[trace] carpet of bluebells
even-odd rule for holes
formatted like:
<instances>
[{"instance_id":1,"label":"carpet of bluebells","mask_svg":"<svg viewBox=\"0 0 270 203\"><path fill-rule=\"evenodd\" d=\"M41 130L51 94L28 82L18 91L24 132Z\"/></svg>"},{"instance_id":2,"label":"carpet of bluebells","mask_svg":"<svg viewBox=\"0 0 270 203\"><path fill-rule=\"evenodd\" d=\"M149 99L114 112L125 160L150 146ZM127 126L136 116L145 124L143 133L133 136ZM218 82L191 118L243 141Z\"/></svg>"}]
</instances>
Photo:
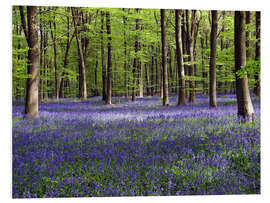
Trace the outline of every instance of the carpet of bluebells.
<instances>
[{"instance_id":1,"label":"carpet of bluebells","mask_svg":"<svg viewBox=\"0 0 270 203\"><path fill-rule=\"evenodd\" d=\"M244 123L237 119L237 112L236 99L234 95L222 95L217 97L218 105L217 109L210 109L208 103L208 97L198 94L195 105L176 106L177 96L170 97L170 107L161 107L162 102L159 97L152 97L138 98L135 103L125 101L124 98L113 98L114 105L104 105L100 97L91 98L86 101L78 101L67 99L40 104L39 109L40 118L32 120L23 119L24 106L22 101L13 101L13 107L12 120L13 124L12 151L13 188L12 193L13 198L58 197L135 196L197 195L226 194L260 194L260 100L252 98L255 111L255 121L251 123Z\"/></svg>"}]
</instances>

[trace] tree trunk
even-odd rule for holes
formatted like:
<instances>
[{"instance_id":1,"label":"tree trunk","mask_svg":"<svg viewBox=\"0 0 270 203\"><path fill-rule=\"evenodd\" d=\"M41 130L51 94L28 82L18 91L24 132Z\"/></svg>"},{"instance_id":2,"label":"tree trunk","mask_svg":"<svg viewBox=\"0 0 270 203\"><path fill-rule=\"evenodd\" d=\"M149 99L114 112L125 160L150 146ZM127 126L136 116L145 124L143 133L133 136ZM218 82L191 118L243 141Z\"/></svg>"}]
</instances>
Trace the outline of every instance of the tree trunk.
<instances>
[{"instance_id":1,"label":"tree trunk","mask_svg":"<svg viewBox=\"0 0 270 203\"><path fill-rule=\"evenodd\" d=\"M27 13L28 31L27 31L25 26L25 31L28 43L29 48L28 55L28 60L27 71L31 78L27 78L26 90L25 109L25 117L28 118L33 118L38 117L38 88L39 80L38 76L39 72L39 52L38 35L37 14L37 7L35 6L27 6ZM22 18L25 19L23 14Z\"/></svg>"},{"instance_id":2,"label":"tree trunk","mask_svg":"<svg viewBox=\"0 0 270 203\"><path fill-rule=\"evenodd\" d=\"M248 84L248 79L246 75L242 78L239 77L236 73L242 67L246 65L246 43L245 22L245 12L243 11L235 11L234 24L234 35L235 57L235 68L236 88L236 92L238 108L238 117L247 121L252 121L254 118L254 111L250 96Z\"/></svg>"},{"instance_id":3,"label":"tree trunk","mask_svg":"<svg viewBox=\"0 0 270 203\"><path fill-rule=\"evenodd\" d=\"M161 9L160 11L161 15L161 32L162 50L162 64L163 82L163 106L168 106L169 104L168 83L168 76L167 59L167 53L166 36L166 23L165 25L166 18L165 13L165 9Z\"/></svg>"},{"instance_id":4,"label":"tree trunk","mask_svg":"<svg viewBox=\"0 0 270 203\"><path fill-rule=\"evenodd\" d=\"M216 97L216 51L217 33L217 25L218 27L217 20L217 12L218 11L214 10L212 12L211 10L212 16L211 34L210 45L210 62L209 73L210 79L209 77L210 82L209 87L210 92L209 97L209 103L210 107L215 107L217 106Z\"/></svg>"},{"instance_id":5,"label":"tree trunk","mask_svg":"<svg viewBox=\"0 0 270 203\"><path fill-rule=\"evenodd\" d=\"M95 71L94 70L95 74L94 73L95 78L94 76L95 82L95 87L94 96L99 96L98 85L98 74L97 76L98 68L98 56L96 56L96 58Z\"/></svg>"},{"instance_id":6,"label":"tree trunk","mask_svg":"<svg viewBox=\"0 0 270 203\"><path fill-rule=\"evenodd\" d=\"M139 78L139 97L142 98L143 98L143 87L144 89L143 84L143 73L142 64L140 61L138 64Z\"/></svg>"},{"instance_id":7,"label":"tree trunk","mask_svg":"<svg viewBox=\"0 0 270 203\"><path fill-rule=\"evenodd\" d=\"M205 59L204 46L204 39L205 38L201 37L201 55L202 59L201 57L202 63L202 83L203 89L202 93L205 94L206 94L206 87L207 89L206 84L205 70L204 57Z\"/></svg>"},{"instance_id":8,"label":"tree trunk","mask_svg":"<svg viewBox=\"0 0 270 203\"><path fill-rule=\"evenodd\" d=\"M70 12L68 8L67 19L67 38L65 54L64 56L63 69L62 75L60 83L59 93L59 97L62 98L64 97L64 92L63 88L65 81L64 76L65 78L66 73L65 72L65 68L67 67L68 61L68 55L70 47L70 45L72 41L74 34L72 36L70 40L69 33L70 27L69 16L69 12Z\"/></svg>"},{"instance_id":9,"label":"tree trunk","mask_svg":"<svg viewBox=\"0 0 270 203\"><path fill-rule=\"evenodd\" d=\"M144 64L145 70L145 74L146 88L146 93L148 97L150 94L150 87L149 89L150 83L150 72L149 68L146 63Z\"/></svg>"},{"instance_id":10,"label":"tree trunk","mask_svg":"<svg viewBox=\"0 0 270 203\"><path fill-rule=\"evenodd\" d=\"M125 95L125 99L129 100L128 85L128 76L127 72L128 70L127 55L127 43L126 28L127 24L126 26L126 20L127 20L125 16L123 16L124 32L124 54L125 58L124 59L124 83ZM123 11L125 10L124 8Z\"/></svg>"},{"instance_id":11,"label":"tree trunk","mask_svg":"<svg viewBox=\"0 0 270 203\"><path fill-rule=\"evenodd\" d=\"M53 44L54 54L54 60L55 76L55 93L56 99L59 99L59 93L58 80L58 76L57 59L57 53L56 36L56 28L55 19L54 17L53 28L52 27L52 23L53 22L49 21L51 32L51 36Z\"/></svg>"},{"instance_id":12,"label":"tree trunk","mask_svg":"<svg viewBox=\"0 0 270 203\"><path fill-rule=\"evenodd\" d=\"M185 30L185 15L183 14L185 14L183 11L182 18L182 24L181 28L182 32L181 31L182 41L183 55L183 61L184 63L187 62L187 57L184 57L184 55L187 55L188 54L187 49L187 34ZM187 98L189 98L189 91L186 87L189 87L190 82L187 80L185 80L185 96ZM185 75L188 75L189 73L187 64L184 64L184 71Z\"/></svg>"},{"instance_id":13,"label":"tree trunk","mask_svg":"<svg viewBox=\"0 0 270 203\"><path fill-rule=\"evenodd\" d=\"M257 11L256 14L256 45L255 60L259 61L260 59L260 29L260 11ZM260 73L256 73L254 77L256 82L255 85L253 92L256 96L260 96Z\"/></svg>"},{"instance_id":14,"label":"tree trunk","mask_svg":"<svg viewBox=\"0 0 270 203\"><path fill-rule=\"evenodd\" d=\"M195 27L196 16L196 12L194 9L192 12L191 23L190 25L189 12L187 9L186 14L186 27L187 27L186 31L187 35L187 39L188 49L187 49L189 57L190 67L189 75L191 76L195 76L194 61L194 53L193 49L194 45ZM194 91L195 85L195 81L192 79L190 82L190 90L189 99L189 103L193 104L195 101L195 89Z\"/></svg>"},{"instance_id":15,"label":"tree trunk","mask_svg":"<svg viewBox=\"0 0 270 203\"><path fill-rule=\"evenodd\" d=\"M135 57L133 63L133 79L132 96L132 101L135 102L136 100L136 92L138 91L136 91L138 75L139 72L138 67L140 67L139 63L139 59L138 58L137 53L139 50L139 41L138 36L136 33L135 40ZM140 28L139 23L139 19L136 19L136 30L137 32ZM138 13L138 10L137 11Z\"/></svg>"},{"instance_id":16,"label":"tree trunk","mask_svg":"<svg viewBox=\"0 0 270 203\"><path fill-rule=\"evenodd\" d=\"M112 71L111 51L111 35L110 18L110 13L108 12L106 12L106 24L108 37L107 48L108 55L107 72L107 89L106 100L106 104L112 104Z\"/></svg>"},{"instance_id":17,"label":"tree trunk","mask_svg":"<svg viewBox=\"0 0 270 203\"><path fill-rule=\"evenodd\" d=\"M107 84L106 77L106 67L105 56L104 39L104 11L101 11L101 57L102 73L102 100L105 101L106 101L106 92L107 92L106 88Z\"/></svg>"},{"instance_id":18,"label":"tree trunk","mask_svg":"<svg viewBox=\"0 0 270 203\"><path fill-rule=\"evenodd\" d=\"M177 65L178 69L178 79L179 83L178 94L178 105L184 105L186 104L185 89L185 78L184 65L183 56L182 37L181 23L182 19L182 10L175 10L175 30L176 48Z\"/></svg>"},{"instance_id":19,"label":"tree trunk","mask_svg":"<svg viewBox=\"0 0 270 203\"><path fill-rule=\"evenodd\" d=\"M43 101L43 79L42 81L41 77L43 74L43 67L44 69L43 62L43 47L44 49L43 40L43 27L41 22L41 18L40 20L40 68L39 75L40 73L39 86L39 103ZM40 6L40 11L42 11L41 8Z\"/></svg>"},{"instance_id":20,"label":"tree trunk","mask_svg":"<svg viewBox=\"0 0 270 203\"><path fill-rule=\"evenodd\" d=\"M152 55L151 58L151 96L154 96L154 55ZM154 54L154 47L152 46L151 45L152 49L152 54Z\"/></svg>"},{"instance_id":21,"label":"tree trunk","mask_svg":"<svg viewBox=\"0 0 270 203\"><path fill-rule=\"evenodd\" d=\"M47 82L48 81L47 76L47 68L48 64L47 53L46 49L44 49L43 58L43 65L44 63L43 70L43 74L44 78L43 83L43 98L44 98L48 99ZM48 31L44 30L45 34L44 32L44 40L43 44L45 48L48 44Z\"/></svg>"},{"instance_id":22,"label":"tree trunk","mask_svg":"<svg viewBox=\"0 0 270 203\"><path fill-rule=\"evenodd\" d=\"M79 65L81 73L81 77L80 80L81 84L80 89L79 88L80 93L79 95L82 100L86 100L87 98L86 80L85 65L85 61L82 46L81 42L81 38L80 38L77 26L78 24L77 20L78 12L76 12L75 8L71 8L72 12L73 19L75 32L76 39L77 43L79 58Z\"/></svg>"}]
</instances>

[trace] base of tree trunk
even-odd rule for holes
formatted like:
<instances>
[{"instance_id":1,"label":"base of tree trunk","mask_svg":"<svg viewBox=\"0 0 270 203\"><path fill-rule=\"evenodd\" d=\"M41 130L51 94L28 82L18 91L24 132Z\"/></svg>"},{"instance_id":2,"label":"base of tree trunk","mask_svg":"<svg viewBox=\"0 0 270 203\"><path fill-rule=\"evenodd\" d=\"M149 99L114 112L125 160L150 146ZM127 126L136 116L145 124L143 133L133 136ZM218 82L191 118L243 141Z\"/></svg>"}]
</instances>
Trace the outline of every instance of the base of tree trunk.
<instances>
[{"instance_id":1,"label":"base of tree trunk","mask_svg":"<svg viewBox=\"0 0 270 203\"><path fill-rule=\"evenodd\" d=\"M28 113L24 115L24 119L30 120L34 119L38 119L39 118L39 114L37 113L33 115L29 113Z\"/></svg>"}]
</instances>

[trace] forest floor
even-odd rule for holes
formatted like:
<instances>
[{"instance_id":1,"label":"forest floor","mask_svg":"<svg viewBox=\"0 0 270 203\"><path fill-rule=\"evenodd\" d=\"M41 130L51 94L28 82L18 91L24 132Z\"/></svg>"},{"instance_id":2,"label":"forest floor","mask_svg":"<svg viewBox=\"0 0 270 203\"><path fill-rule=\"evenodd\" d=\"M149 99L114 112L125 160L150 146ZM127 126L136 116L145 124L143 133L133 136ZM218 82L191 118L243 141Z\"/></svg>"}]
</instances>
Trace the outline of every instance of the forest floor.
<instances>
[{"instance_id":1,"label":"forest floor","mask_svg":"<svg viewBox=\"0 0 270 203\"><path fill-rule=\"evenodd\" d=\"M221 95L217 97L218 105L217 109L210 109L208 103L208 96L197 95L195 105L176 106L177 96L170 96L170 107L162 107L162 102L159 97L153 97L137 98L137 102L127 102L122 98L114 98L113 102L117 105L104 105L100 97L91 98L86 101L76 102L72 99L62 99L57 102L40 104L39 109L40 118L35 120L23 120L23 113L24 107L22 101L13 101L13 111L12 115L13 127L12 132L13 194L13 198L30 197L71 197L110 196L182 195L225 194L260 194L260 101L252 97L255 110L255 121L251 123L242 123L236 118L237 110L236 99L234 95Z\"/></svg>"}]
</instances>

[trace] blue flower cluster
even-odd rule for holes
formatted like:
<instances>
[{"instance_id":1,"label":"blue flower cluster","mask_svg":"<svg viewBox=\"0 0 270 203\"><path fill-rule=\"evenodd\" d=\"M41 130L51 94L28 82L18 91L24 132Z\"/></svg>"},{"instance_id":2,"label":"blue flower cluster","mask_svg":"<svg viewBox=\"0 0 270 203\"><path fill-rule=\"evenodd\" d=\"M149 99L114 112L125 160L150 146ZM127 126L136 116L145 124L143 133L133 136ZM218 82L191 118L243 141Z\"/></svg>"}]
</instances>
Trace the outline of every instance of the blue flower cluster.
<instances>
[{"instance_id":1,"label":"blue flower cluster","mask_svg":"<svg viewBox=\"0 0 270 203\"><path fill-rule=\"evenodd\" d=\"M244 123L237 119L237 109L235 96L231 95L218 96L218 106L215 110L208 107L208 97L198 96L196 105L176 106L177 96L170 98L171 107L162 107L160 99L156 97L138 98L136 102L130 104L123 98L114 98L115 105L103 105L99 96L82 102L65 99L55 102L40 105L40 118L35 120L23 119L23 105L18 101L13 101L13 147L12 151L13 189L12 194L14 198L61 197L126 196L196 195L227 194L260 194L260 101L253 98L256 120L252 123Z\"/></svg>"}]
</instances>

